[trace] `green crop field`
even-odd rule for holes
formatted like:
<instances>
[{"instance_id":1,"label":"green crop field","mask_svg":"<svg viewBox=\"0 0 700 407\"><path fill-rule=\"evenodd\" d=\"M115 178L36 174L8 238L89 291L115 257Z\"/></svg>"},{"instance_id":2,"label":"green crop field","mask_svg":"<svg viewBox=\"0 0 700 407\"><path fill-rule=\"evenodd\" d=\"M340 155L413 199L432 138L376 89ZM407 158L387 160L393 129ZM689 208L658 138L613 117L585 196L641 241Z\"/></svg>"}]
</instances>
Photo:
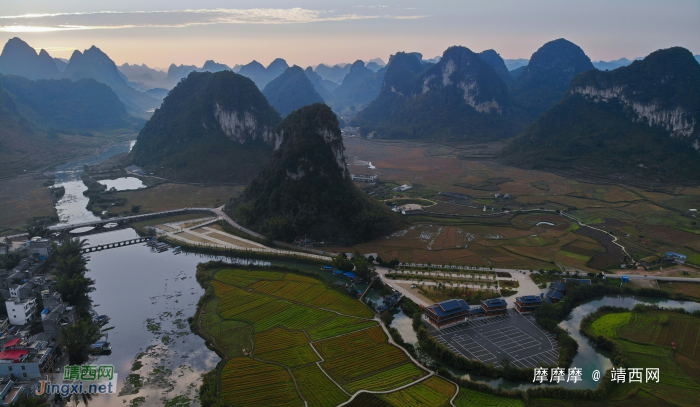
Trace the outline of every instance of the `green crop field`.
<instances>
[{"instance_id":1,"label":"green crop field","mask_svg":"<svg viewBox=\"0 0 700 407\"><path fill-rule=\"evenodd\" d=\"M340 389L315 365L304 367L292 371L304 397L310 406L327 407L337 406L350 398Z\"/></svg>"},{"instance_id":2,"label":"green crop field","mask_svg":"<svg viewBox=\"0 0 700 407\"><path fill-rule=\"evenodd\" d=\"M498 397L466 389L460 389L459 395L457 397L454 402L455 406L460 407L524 407L523 400Z\"/></svg>"},{"instance_id":3,"label":"green crop field","mask_svg":"<svg viewBox=\"0 0 700 407\"><path fill-rule=\"evenodd\" d=\"M388 343L387 335L375 320L367 319L374 315L364 304L329 287L319 280L291 273L224 269L204 271L215 279L209 281L216 295L200 307L199 326L214 345L230 359L220 373L220 398L231 405L256 406L260 405L293 406L301 405L305 399L309 406L330 406L340 404L350 398L345 392L354 393L360 390L391 390L416 381L428 373L411 362L402 349ZM439 395L447 391L436 379L396 397L400 400L439 400L438 407L442 404ZM333 377L343 388L335 384L328 376Z\"/></svg>"},{"instance_id":4,"label":"green crop field","mask_svg":"<svg viewBox=\"0 0 700 407\"><path fill-rule=\"evenodd\" d=\"M354 332L349 334L315 343L314 345L324 358L331 358L335 356L359 351L376 346L378 344L386 342L386 337L380 327L376 326L365 330Z\"/></svg>"},{"instance_id":5,"label":"green crop field","mask_svg":"<svg viewBox=\"0 0 700 407\"><path fill-rule=\"evenodd\" d=\"M591 324L591 334L609 336L623 348L630 368L659 368L659 382L645 382L640 385L628 383L616 391L615 399L622 405L641 405L630 401L629 396L641 390L649 394L643 398L651 405L660 405L665 401L682 406L697 406L698 395L700 391L700 367L698 350L700 343L700 318L682 314L660 310L649 310L642 312L626 312L603 315ZM672 350L672 343L676 344L677 350Z\"/></svg>"},{"instance_id":6,"label":"green crop field","mask_svg":"<svg viewBox=\"0 0 700 407\"><path fill-rule=\"evenodd\" d=\"M433 376L419 383L402 390L382 396L382 398L397 407L431 406L435 407L449 405L449 401L455 393L456 386L439 377Z\"/></svg>"},{"instance_id":7,"label":"green crop field","mask_svg":"<svg viewBox=\"0 0 700 407\"><path fill-rule=\"evenodd\" d=\"M631 317L631 313L616 313L605 315L597 319L591 326L591 333L596 336L601 335L612 338L617 337L617 328L628 323Z\"/></svg>"},{"instance_id":8,"label":"green crop field","mask_svg":"<svg viewBox=\"0 0 700 407\"><path fill-rule=\"evenodd\" d=\"M350 353L343 353L342 355L327 359L320 366L325 370L340 383L346 383L358 379L362 376L369 375L377 371L389 368L398 364L405 363L409 360L404 353L394 346L386 344L381 344L366 348ZM371 363L367 363L368 361L367 355L371 355Z\"/></svg>"},{"instance_id":9,"label":"green crop field","mask_svg":"<svg viewBox=\"0 0 700 407\"><path fill-rule=\"evenodd\" d=\"M361 389L365 389L375 391L384 391L399 387L411 383L428 373L411 363L404 364L387 370L382 371L346 384L343 387L351 393L353 393Z\"/></svg>"},{"instance_id":10,"label":"green crop field","mask_svg":"<svg viewBox=\"0 0 700 407\"><path fill-rule=\"evenodd\" d=\"M311 328L307 332L313 340L320 340L344 334L377 325L377 321L359 319L350 317L338 316L331 320Z\"/></svg>"},{"instance_id":11,"label":"green crop field","mask_svg":"<svg viewBox=\"0 0 700 407\"><path fill-rule=\"evenodd\" d=\"M260 406L303 406L303 402L298 396L291 378L285 369L275 365L262 363L248 358L233 358L227 363L221 374L221 396L223 400L233 405Z\"/></svg>"}]
</instances>

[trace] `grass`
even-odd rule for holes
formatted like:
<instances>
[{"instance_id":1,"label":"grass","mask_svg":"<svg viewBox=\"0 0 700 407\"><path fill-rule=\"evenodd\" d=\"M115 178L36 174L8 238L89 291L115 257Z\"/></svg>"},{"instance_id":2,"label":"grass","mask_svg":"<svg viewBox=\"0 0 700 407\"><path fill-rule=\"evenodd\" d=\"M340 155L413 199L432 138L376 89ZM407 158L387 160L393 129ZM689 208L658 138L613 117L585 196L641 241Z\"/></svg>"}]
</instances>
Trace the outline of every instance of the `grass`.
<instances>
[{"instance_id":1,"label":"grass","mask_svg":"<svg viewBox=\"0 0 700 407\"><path fill-rule=\"evenodd\" d=\"M616 313L604 315L592 323L591 328L591 333L596 336L602 335L611 338L617 337L617 329L629 323L632 316L632 314L628 312L624 313Z\"/></svg>"},{"instance_id":2,"label":"grass","mask_svg":"<svg viewBox=\"0 0 700 407\"><path fill-rule=\"evenodd\" d=\"M331 407L336 406L348 400L350 398L338 388L316 365L313 365L294 370L293 373L302 394L310 406L327 407Z\"/></svg>"},{"instance_id":3,"label":"grass","mask_svg":"<svg viewBox=\"0 0 700 407\"><path fill-rule=\"evenodd\" d=\"M223 205L232 197L236 196L242 191L242 187L232 186L209 186L205 187L185 184L165 183L154 187L130 191L121 191L116 194L116 198L126 198L126 204L122 206L115 206L110 209L110 214L118 213L134 205L140 205L142 212L155 212L190 207L217 207Z\"/></svg>"},{"instance_id":4,"label":"grass","mask_svg":"<svg viewBox=\"0 0 700 407\"><path fill-rule=\"evenodd\" d=\"M382 396L382 398L397 407L430 406L435 406L435 407L447 405L457 389L455 385L439 377L433 376L426 380L402 390Z\"/></svg>"},{"instance_id":5,"label":"grass","mask_svg":"<svg viewBox=\"0 0 700 407\"><path fill-rule=\"evenodd\" d=\"M659 288L665 291L672 293L679 293L691 298L698 300L700 300L700 283L684 282L659 282Z\"/></svg>"},{"instance_id":6,"label":"grass","mask_svg":"<svg viewBox=\"0 0 700 407\"><path fill-rule=\"evenodd\" d=\"M0 180L0 233L10 235L25 230L27 226L43 219L57 221L58 219L50 192L45 183L48 179L37 174L20 176L15 178Z\"/></svg>"}]
</instances>

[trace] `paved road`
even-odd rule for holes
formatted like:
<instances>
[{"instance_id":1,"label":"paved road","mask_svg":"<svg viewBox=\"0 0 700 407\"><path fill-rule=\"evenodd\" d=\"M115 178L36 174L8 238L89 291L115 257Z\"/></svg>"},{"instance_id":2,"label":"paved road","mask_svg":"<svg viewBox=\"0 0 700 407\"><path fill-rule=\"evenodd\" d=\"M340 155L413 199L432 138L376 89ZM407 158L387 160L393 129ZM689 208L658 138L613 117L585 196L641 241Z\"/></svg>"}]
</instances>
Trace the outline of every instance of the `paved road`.
<instances>
[{"instance_id":1,"label":"paved road","mask_svg":"<svg viewBox=\"0 0 700 407\"><path fill-rule=\"evenodd\" d=\"M648 280L671 281L700 283L700 278L678 277L653 276L646 276L630 274L626 276L630 278L628 279ZM605 274L606 278L622 278L625 274Z\"/></svg>"}]
</instances>

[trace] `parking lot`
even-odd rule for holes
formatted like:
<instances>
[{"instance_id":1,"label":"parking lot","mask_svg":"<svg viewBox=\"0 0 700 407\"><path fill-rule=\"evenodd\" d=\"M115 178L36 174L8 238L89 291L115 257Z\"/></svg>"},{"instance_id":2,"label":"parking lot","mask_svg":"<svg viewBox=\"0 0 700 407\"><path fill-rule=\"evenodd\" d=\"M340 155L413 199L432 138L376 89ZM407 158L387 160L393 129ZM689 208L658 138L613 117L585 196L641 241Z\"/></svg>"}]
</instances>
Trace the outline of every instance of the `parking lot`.
<instances>
[{"instance_id":1,"label":"parking lot","mask_svg":"<svg viewBox=\"0 0 700 407\"><path fill-rule=\"evenodd\" d=\"M439 331L433 329L433 336L440 342L444 344L452 351L469 359L475 359L487 364L499 365L503 358L508 357L515 366L522 368L533 368L542 365L556 365L558 360L558 346L553 336L539 327L531 316L521 316L517 311L510 309L506 315L476 319L460 325L443 329Z\"/></svg>"}]
</instances>

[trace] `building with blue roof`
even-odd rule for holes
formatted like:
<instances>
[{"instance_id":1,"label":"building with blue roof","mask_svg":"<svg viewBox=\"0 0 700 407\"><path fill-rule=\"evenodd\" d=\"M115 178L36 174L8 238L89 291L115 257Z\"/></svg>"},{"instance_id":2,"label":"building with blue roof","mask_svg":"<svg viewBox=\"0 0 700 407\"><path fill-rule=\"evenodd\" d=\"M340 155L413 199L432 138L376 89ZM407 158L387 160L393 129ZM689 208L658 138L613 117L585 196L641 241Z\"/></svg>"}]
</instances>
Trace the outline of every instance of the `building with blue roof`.
<instances>
[{"instance_id":1,"label":"building with blue roof","mask_svg":"<svg viewBox=\"0 0 700 407\"><path fill-rule=\"evenodd\" d=\"M505 314L507 311L506 309L507 305L506 301L502 298L495 299L481 300L481 306L483 309L486 316L492 316Z\"/></svg>"},{"instance_id":2,"label":"building with blue roof","mask_svg":"<svg viewBox=\"0 0 700 407\"><path fill-rule=\"evenodd\" d=\"M560 301L564 294L563 292L553 288L551 289L550 289L546 295L546 299L551 303L555 303Z\"/></svg>"},{"instance_id":3,"label":"building with blue roof","mask_svg":"<svg viewBox=\"0 0 700 407\"><path fill-rule=\"evenodd\" d=\"M552 289L560 291L563 293L565 293L566 289L566 285L564 282L558 281L552 285Z\"/></svg>"},{"instance_id":4,"label":"building with blue roof","mask_svg":"<svg viewBox=\"0 0 700 407\"><path fill-rule=\"evenodd\" d=\"M518 312L523 313L527 313L532 312L540 306L542 302L542 296L529 295L516 298L515 307Z\"/></svg>"},{"instance_id":5,"label":"building with blue roof","mask_svg":"<svg viewBox=\"0 0 700 407\"><path fill-rule=\"evenodd\" d=\"M476 317L485 316L485 312L484 308L480 306L476 306L471 308L470 311L471 316Z\"/></svg>"},{"instance_id":6,"label":"building with blue roof","mask_svg":"<svg viewBox=\"0 0 700 407\"><path fill-rule=\"evenodd\" d=\"M466 321L471 314L469 305L462 299L453 299L434 304L431 306L425 307L425 317L429 323L439 329Z\"/></svg>"},{"instance_id":7,"label":"building with blue roof","mask_svg":"<svg viewBox=\"0 0 700 407\"><path fill-rule=\"evenodd\" d=\"M567 284L576 284L589 285L591 284L591 280L589 279L581 279L569 278L565 278L564 281Z\"/></svg>"}]
</instances>

